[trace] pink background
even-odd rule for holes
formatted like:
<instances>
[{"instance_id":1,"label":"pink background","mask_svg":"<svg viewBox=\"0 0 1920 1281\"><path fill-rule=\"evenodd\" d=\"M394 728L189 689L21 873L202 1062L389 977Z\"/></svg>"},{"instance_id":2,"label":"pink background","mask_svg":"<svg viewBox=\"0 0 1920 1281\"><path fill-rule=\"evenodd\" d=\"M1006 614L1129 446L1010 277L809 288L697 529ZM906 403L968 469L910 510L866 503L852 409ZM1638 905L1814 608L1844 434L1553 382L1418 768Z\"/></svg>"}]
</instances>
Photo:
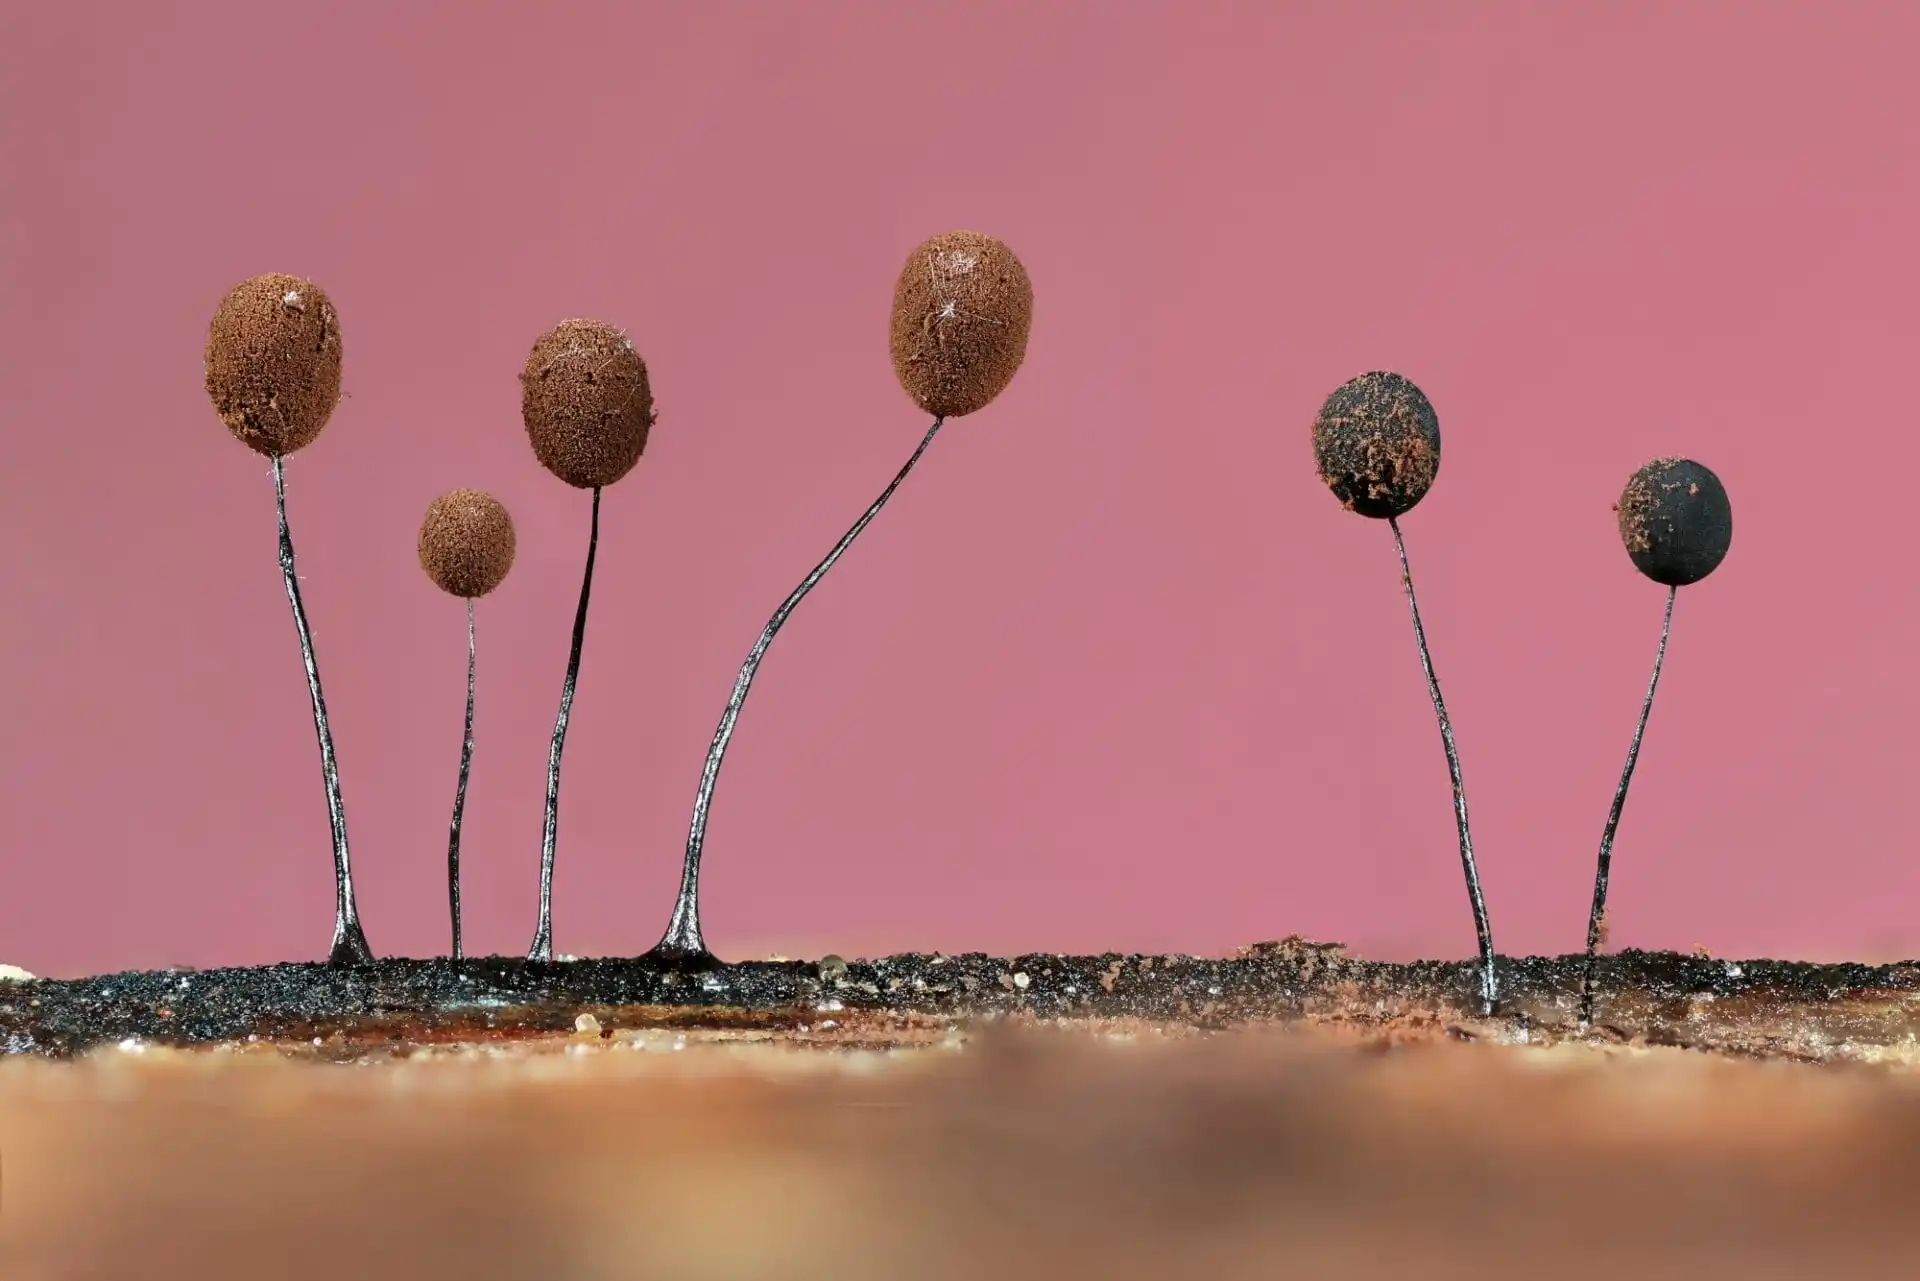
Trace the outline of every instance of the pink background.
<instances>
[{"instance_id":1,"label":"pink background","mask_svg":"<svg viewBox=\"0 0 1920 1281\"><path fill-rule=\"evenodd\" d=\"M532 935L543 773L585 540L588 501L536 467L519 422L516 375L535 335L572 314L623 324L651 363L662 416L642 465L607 495L601 563L563 789L555 946L577 954L642 951L665 924L698 767L738 663L772 608L890 478L926 425L891 379L883 333L893 276L918 239L957 226L999 234L1025 258L1039 297L1028 365L999 403L945 432L908 485L779 637L740 724L708 842L707 928L723 955L900 947L1216 950L1297 931L1384 954L1471 952L1445 775L1385 527L1342 513L1313 475L1306 426L1326 393L1363 369L1398 369L1429 391L1446 431L1443 473L1405 526L1437 663L1455 717L1501 950L1568 951L1581 943L1595 846L1656 643L1662 592L1632 572L1608 510L1629 472L1656 453L1694 455L1726 480L1737 513L1733 553L1713 579L1682 591L1668 668L1617 847L1614 942L1821 957L1920 952L1913 775L1920 631L1907 480L1920 465L1912 387L1920 9L1909 3L1030 3L544 4L223 4L61 3L13 12L0 53L0 418L0 959L43 973L320 956L331 924L327 824L294 636L275 567L269 471L221 429L200 386L204 327L225 288L257 271L314 276L343 310L348 395L321 440L289 463L291 514L338 742L366 930L381 953L445 949L444 848L463 704L462 610L416 567L416 522L442 489L492 488L520 524L520 564L480 612L479 736L466 839L469 947L518 954Z\"/></svg>"}]
</instances>

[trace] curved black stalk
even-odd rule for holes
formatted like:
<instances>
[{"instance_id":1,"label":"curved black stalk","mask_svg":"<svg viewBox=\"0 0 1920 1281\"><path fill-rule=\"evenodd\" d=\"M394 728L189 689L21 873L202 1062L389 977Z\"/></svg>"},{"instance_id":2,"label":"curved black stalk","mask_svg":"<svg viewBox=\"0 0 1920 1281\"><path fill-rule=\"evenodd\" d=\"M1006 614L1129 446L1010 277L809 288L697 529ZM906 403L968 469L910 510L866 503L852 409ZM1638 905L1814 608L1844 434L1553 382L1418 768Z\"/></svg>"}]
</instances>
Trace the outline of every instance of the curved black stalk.
<instances>
[{"instance_id":1,"label":"curved black stalk","mask_svg":"<svg viewBox=\"0 0 1920 1281\"><path fill-rule=\"evenodd\" d=\"M775 611L742 665L711 744L695 800L678 896L665 934L648 955L657 960L680 963L712 960L700 928L698 905L698 876L713 792L727 746L758 667L773 638L795 608L881 510L930 445L945 420L936 418L913 453L881 494L832 549Z\"/></svg>"},{"instance_id":2,"label":"curved black stalk","mask_svg":"<svg viewBox=\"0 0 1920 1281\"><path fill-rule=\"evenodd\" d=\"M328 964L370 964L374 959L359 920L351 876L347 830L335 751L307 618L298 586L294 549L286 512L283 456L276 454L272 460L278 530L278 553L285 589L292 611L301 648L319 746L330 822L336 880L336 919L328 960Z\"/></svg>"},{"instance_id":3,"label":"curved black stalk","mask_svg":"<svg viewBox=\"0 0 1920 1281\"><path fill-rule=\"evenodd\" d=\"M1583 1029L1591 1024L1595 992L1595 962L1605 918L1605 899L1609 884L1612 847L1664 662L1678 587L1670 587L1656 659L1639 718L1600 843L1594 894L1587 935L1581 994L1580 1023Z\"/></svg>"},{"instance_id":4,"label":"curved black stalk","mask_svg":"<svg viewBox=\"0 0 1920 1281\"><path fill-rule=\"evenodd\" d=\"M561 759L578 674L590 597L597 544L601 488L596 486L593 491L589 546L572 634L569 658L557 717L550 748L542 846L538 926L527 958L534 961L550 961L552 957L551 924L551 890L556 843Z\"/></svg>"},{"instance_id":5,"label":"curved black stalk","mask_svg":"<svg viewBox=\"0 0 1920 1281\"><path fill-rule=\"evenodd\" d=\"M470 598L466 601L468 665L464 736L451 822L448 858L448 878L452 934L451 957L456 961L463 957L459 861L463 813L474 743L475 645L475 601Z\"/></svg>"},{"instance_id":6,"label":"curved black stalk","mask_svg":"<svg viewBox=\"0 0 1920 1281\"><path fill-rule=\"evenodd\" d=\"M1456 743L1434 670L1419 613L1403 538L1395 517L1389 520L1401 566L1403 583L1408 601L1421 662L1437 717L1449 768L1462 864L1476 928L1481 965L1480 988L1482 1014L1491 1015L1497 1007L1498 993L1495 960L1489 920L1476 864L1469 827L1468 808Z\"/></svg>"}]
</instances>

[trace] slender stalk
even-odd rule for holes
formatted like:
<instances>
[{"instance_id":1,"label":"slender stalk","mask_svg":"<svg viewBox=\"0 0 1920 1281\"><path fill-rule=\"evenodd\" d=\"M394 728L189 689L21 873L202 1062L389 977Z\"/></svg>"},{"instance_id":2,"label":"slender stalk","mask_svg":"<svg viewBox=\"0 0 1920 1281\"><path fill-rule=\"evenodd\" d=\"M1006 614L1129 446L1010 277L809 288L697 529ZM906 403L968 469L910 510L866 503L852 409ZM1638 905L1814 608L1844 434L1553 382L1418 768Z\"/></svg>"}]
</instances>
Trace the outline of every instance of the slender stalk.
<instances>
[{"instance_id":1,"label":"slender stalk","mask_svg":"<svg viewBox=\"0 0 1920 1281\"><path fill-rule=\"evenodd\" d=\"M1609 883L1612 848L1664 662L1677 592L1677 587L1670 587L1655 662L1640 714L1600 842L1594 894L1587 935L1581 994L1580 1023L1583 1029L1591 1025L1595 993L1595 963L1605 916L1605 901Z\"/></svg>"},{"instance_id":2,"label":"slender stalk","mask_svg":"<svg viewBox=\"0 0 1920 1281\"><path fill-rule=\"evenodd\" d=\"M469 779L471 759L474 745L475 649L475 601L470 597L466 602L468 659L464 737L451 820L448 859L448 876L452 937L451 958L458 961L463 956L460 881L460 848L464 805Z\"/></svg>"},{"instance_id":3,"label":"slender stalk","mask_svg":"<svg viewBox=\"0 0 1920 1281\"><path fill-rule=\"evenodd\" d=\"M331 830L336 881L336 919L328 960L329 964L369 964L374 960L358 917L350 867L348 837L335 750L307 619L298 584L294 549L286 512L283 457L275 454L272 461L278 528L278 557L302 653L318 741Z\"/></svg>"},{"instance_id":4,"label":"slender stalk","mask_svg":"<svg viewBox=\"0 0 1920 1281\"><path fill-rule=\"evenodd\" d=\"M915 450L887 487L833 548L780 605L766 625L742 665L711 744L696 795L678 895L667 930L649 955L658 960L679 962L711 960L700 926L698 906L698 879L711 802L721 765L738 717L756 673L770 643L793 610L830 569L893 495L930 445L945 420L936 418Z\"/></svg>"},{"instance_id":5,"label":"slender stalk","mask_svg":"<svg viewBox=\"0 0 1920 1281\"><path fill-rule=\"evenodd\" d=\"M570 651L556 723L550 746L542 847L538 923L535 937L528 953L528 960L548 961L552 959L551 919L551 890L556 845L561 760L577 679L588 611L597 546L601 489L597 485L593 490L590 536L582 584L571 639Z\"/></svg>"},{"instance_id":6,"label":"slender stalk","mask_svg":"<svg viewBox=\"0 0 1920 1281\"><path fill-rule=\"evenodd\" d=\"M1475 859L1469 825L1468 808L1456 742L1434 670L1416 599L1404 542L1396 517L1389 520L1402 570L1402 579L1409 605L1421 663L1439 725L1449 769L1462 864L1476 928L1481 965L1480 990L1483 1014L1493 1014L1498 1004L1497 974L1489 920Z\"/></svg>"}]
</instances>

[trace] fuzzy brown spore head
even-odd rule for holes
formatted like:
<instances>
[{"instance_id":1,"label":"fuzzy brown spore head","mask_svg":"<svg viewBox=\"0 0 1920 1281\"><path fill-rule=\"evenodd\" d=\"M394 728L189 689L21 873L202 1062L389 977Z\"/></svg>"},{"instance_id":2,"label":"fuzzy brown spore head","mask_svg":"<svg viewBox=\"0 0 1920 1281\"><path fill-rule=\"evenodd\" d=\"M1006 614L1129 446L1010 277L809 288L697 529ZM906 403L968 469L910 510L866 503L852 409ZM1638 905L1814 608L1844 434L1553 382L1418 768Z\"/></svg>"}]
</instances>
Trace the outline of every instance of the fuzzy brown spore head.
<instances>
[{"instance_id":1,"label":"fuzzy brown spore head","mask_svg":"<svg viewBox=\"0 0 1920 1281\"><path fill-rule=\"evenodd\" d=\"M217 414L237 439L266 456L288 455L314 441L327 422L340 397L342 353L339 319L329 296L310 280L283 274L265 274L247 279L225 294L211 321L204 356L206 389Z\"/></svg>"},{"instance_id":2,"label":"fuzzy brown spore head","mask_svg":"<svg viewBox=\"0 0 1920 1281\"><path fill-rule=\"evenodd\" d=\"M619 481L634 467L644 451L655 416L648 367L626 334L612 325L585 319L568 319L545 333L535 342L522 374L524 423L538 462L563 481L578 488L604 487Z\"/></svg>"},{"instance_id":3,"label":"fuzzy brown spore head","mask_svg":"<svg viewBox=\"0 0 1920 1281\"><path fill-rule=\"evenodd\" d=\"M956 418L981 410L1007 388L1024 360L1032 319L1033 289L1024 265L1006 245L991 237L967 230L936 235L912 250L897 280L891 313L890 354L898 381L917 406L941 419Z\"/></svg>"},{"instance_id":4,"label":"fuzzy brown spore head","mask_svg":"<svg viewBox=\"0 0 1920 1281\"><path fill-rule=\"evenodd\" d=\"M461 489L442 494L429 505L419 533L418 553L421 566L436 585L452 595L472 599L487 595L501 583L513 565L516 551L515 527L507 510L498 499L484 491Z\"/></svg>"},{"instance_id":5,"label":"fuzzy brown spore head","mask_svg":"<svg viewBox=\"0 0 1920 1281\"><path fill-rule=\"evenodd\" d=\"M1318 473L1344 507L1366 517L1385 519L1406 513L1426 494L1437 476L1442 442L1436 413L1421 389L1397 373L1377 371L1363 374L1338 387L1325 401L1311 429Z\"/></svg>"},{"instance_id":6,"label":"fuzzy brown spore head","mask_svg":"<svg viewBox=\"0 0 1920 1281\"><path fill-rule=\"evenodd\" d=\"M1628 481L1615 508L1622 541L1635 567L1652 581L1675 588L1703 580L1718 567L1729 551L1732 525L1730 503L1723 485L1713 472L1697 462L1681 458L1660 458L1643 465Z\"/></svg>"}]
</instances>

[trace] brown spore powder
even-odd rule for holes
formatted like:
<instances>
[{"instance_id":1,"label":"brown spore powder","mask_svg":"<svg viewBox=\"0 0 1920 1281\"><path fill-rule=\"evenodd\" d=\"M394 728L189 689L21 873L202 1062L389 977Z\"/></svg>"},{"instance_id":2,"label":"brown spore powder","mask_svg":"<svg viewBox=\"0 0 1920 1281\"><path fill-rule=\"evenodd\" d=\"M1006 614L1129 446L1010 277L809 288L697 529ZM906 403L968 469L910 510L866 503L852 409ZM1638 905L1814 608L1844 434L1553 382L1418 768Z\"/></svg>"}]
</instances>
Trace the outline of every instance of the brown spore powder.
<instances>
[{"instance_id":1,"label":"brown spore powder","mask_svg":"<svg viewBox=\"0 0 1920 1281\"><path fill-rule=\"evenodd\" d=\"M914 249L902 269L894 292L890 331L890 354L899 383L918 406L939 418L950 419L976 412L994 400L1010 383L1024 360L1031 326L1033 295L1030 279L1018 257L1001 241L972 231L954 231L934 236Z\"/></svg>"},{"instance_id":2,"label":"brown spore powder","mask_svg":"<svg viewBox=\"0 0 1920 1281\"><path fill-rule=\"evenodd\" d=\"M458 489L439 496L430 504L419 532L418 551L421 567L438 587L455 596L472 599L487 595L500 585L513 565L516 552L516 537L513 522L503 503L489 493L471 489Z\"/></svg>"},{"instance_id":3,"label":"brown spore powder","mask_svg":"<svg viewBox=\"0 0 1920 1281\"><path fill-rule=\"evenodd\" d=\"M1342 385L1325 401L1311 429L1318 473L1344 507L1366 517L1391 518L1407 512L1427 493L1437 476L1440 460L1440 433L1436 413L1418 386L1399 374L1377 371L1363 374Z\"/></svg>"},{"instance_id":4,"label":"brown spore powder","mask_svg":"<svg viewBox=\"0 0 1920 1281\"><path fill-rule=\"evenodd\" d=\"M342 346L338 316L329 296L310 280L283 274L265 274L241 282L222 299L211 322L205 352L205 386L217 414L237 439L261 455L287 455L314 441L327 422L341 395Z\"/></svg>"},{"instance_id":5,"label":"brown spore powder","mask_svg":"<svg viewBox=\"0 0 1920 1281\"><path fill-rule=\"evenodd\" d=\"M521 376L523 419L534 452L541 465L568 484L582 489L609 486L624 477L641 458L656 416L647 366L627 335L610 324L586 319L569 319L543 334L533 347Z\"/></svg>"}]
</instances>

